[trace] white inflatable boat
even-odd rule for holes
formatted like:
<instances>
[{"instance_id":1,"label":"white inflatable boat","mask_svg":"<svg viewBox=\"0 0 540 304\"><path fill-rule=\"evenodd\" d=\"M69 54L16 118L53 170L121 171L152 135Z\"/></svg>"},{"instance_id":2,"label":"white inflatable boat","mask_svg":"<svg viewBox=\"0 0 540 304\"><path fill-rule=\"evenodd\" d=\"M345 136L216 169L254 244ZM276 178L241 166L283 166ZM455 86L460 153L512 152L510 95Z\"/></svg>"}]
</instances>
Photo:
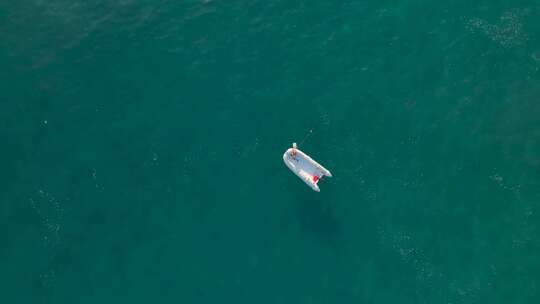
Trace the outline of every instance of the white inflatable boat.
<instances>
[{"instance_id":1,"label":"white inflatable boat","mask_svg":"<svg viewBox=\"0 0 540 304\"><path fill-rule=\"evenodd\" d=\"M315 191L320 192L318 184L319 180L324 176L332 177L330 171L325 168L303 152L297 149L296 144L297 143L293 143L293 147L288 149L283 155L283 159L288 168L294 173Z\"/></svg>"}]
</instances>

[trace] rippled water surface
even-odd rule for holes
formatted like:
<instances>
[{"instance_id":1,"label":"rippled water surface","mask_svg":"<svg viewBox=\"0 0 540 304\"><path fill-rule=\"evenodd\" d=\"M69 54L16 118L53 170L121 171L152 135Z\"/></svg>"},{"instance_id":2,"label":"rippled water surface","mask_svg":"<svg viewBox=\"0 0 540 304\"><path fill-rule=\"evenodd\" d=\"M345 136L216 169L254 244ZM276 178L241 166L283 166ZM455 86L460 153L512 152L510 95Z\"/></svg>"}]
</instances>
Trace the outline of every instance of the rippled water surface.
<instances>
[{"instance_id":1,"label":"rippled water surface","mask_svg":"<svg viewBox=\"0 0 540 304\"><path fill-rule=\"evenodd\" d=\"M0 3L0 137L3 141L0 151L0 297L3 303L538 303L540 299L540 35L540 4L536 1L251 1L134 1L20 0ZM300 148L333 172L334 177L320 182L321 193L314 193L284 166L281 156L293 141L302 142Z\"/></svg>"}]
</instances>

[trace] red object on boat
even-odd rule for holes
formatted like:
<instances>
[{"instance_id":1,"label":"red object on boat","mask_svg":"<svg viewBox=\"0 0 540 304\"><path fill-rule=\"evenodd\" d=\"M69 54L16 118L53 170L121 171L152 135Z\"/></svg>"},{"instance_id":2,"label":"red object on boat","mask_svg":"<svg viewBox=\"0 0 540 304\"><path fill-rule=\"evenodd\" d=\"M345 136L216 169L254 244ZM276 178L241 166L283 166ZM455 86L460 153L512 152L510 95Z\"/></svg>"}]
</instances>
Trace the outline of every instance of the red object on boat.
<instances>
[{"instance_id":1,"label":"red object on boat","mask_svg":"<svg viewBox=\"0 0 540 304\"><path fill-rule=\"evenodd\" d=\"M313 177L313 181L316 182L319 180L319 176L315 175Z\"/></svg>"}]
</instances>

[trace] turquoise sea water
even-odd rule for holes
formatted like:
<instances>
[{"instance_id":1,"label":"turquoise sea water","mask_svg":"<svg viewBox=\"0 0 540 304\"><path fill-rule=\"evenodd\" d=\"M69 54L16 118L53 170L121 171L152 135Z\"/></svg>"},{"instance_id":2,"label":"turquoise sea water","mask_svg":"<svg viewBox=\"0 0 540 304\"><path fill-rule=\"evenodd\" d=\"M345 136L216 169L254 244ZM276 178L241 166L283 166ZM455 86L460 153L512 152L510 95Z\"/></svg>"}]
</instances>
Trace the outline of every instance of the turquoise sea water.
<instances>
[{"instance_id":1,"label":"turquoise sea water","mask_svg":"<svg viewBox=\"0 0 540 304\"><path fill-rule=\"evenodd\" d=\"M536 1L190 1L114 1L20 0L0 3L0 165L0 297L3 303L511 303L538 303L540 299L540 3ZM299 142L312 130L312 135L299 147L333 172L334 177L321 182L321 193L314 193L285 167L280 156L293 141Z\"/></svg>"}]
</instances>

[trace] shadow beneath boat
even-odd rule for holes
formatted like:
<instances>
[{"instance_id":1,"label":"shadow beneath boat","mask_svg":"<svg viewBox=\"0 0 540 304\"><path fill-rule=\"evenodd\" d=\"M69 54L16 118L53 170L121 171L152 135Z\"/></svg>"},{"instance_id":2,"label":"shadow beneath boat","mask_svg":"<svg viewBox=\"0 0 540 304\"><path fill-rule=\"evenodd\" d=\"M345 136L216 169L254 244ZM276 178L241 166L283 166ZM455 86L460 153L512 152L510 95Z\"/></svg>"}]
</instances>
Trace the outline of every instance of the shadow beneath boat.
<instances>
[{"instance_id":1,"label":"shadow beneath boat","mask_svg":"<svg viewBox=\"0 0 540 304\"><path fill-rule=\"evenodd\" d=\"M332 247L337 248L341 237L341 227L334 213L331 204L318 197L313 197L310 199L306 199L305 194L296 199L294 211L297 220L303 232L309 237L313 237L325 244Z\"/></svg>"}]
</instances>

